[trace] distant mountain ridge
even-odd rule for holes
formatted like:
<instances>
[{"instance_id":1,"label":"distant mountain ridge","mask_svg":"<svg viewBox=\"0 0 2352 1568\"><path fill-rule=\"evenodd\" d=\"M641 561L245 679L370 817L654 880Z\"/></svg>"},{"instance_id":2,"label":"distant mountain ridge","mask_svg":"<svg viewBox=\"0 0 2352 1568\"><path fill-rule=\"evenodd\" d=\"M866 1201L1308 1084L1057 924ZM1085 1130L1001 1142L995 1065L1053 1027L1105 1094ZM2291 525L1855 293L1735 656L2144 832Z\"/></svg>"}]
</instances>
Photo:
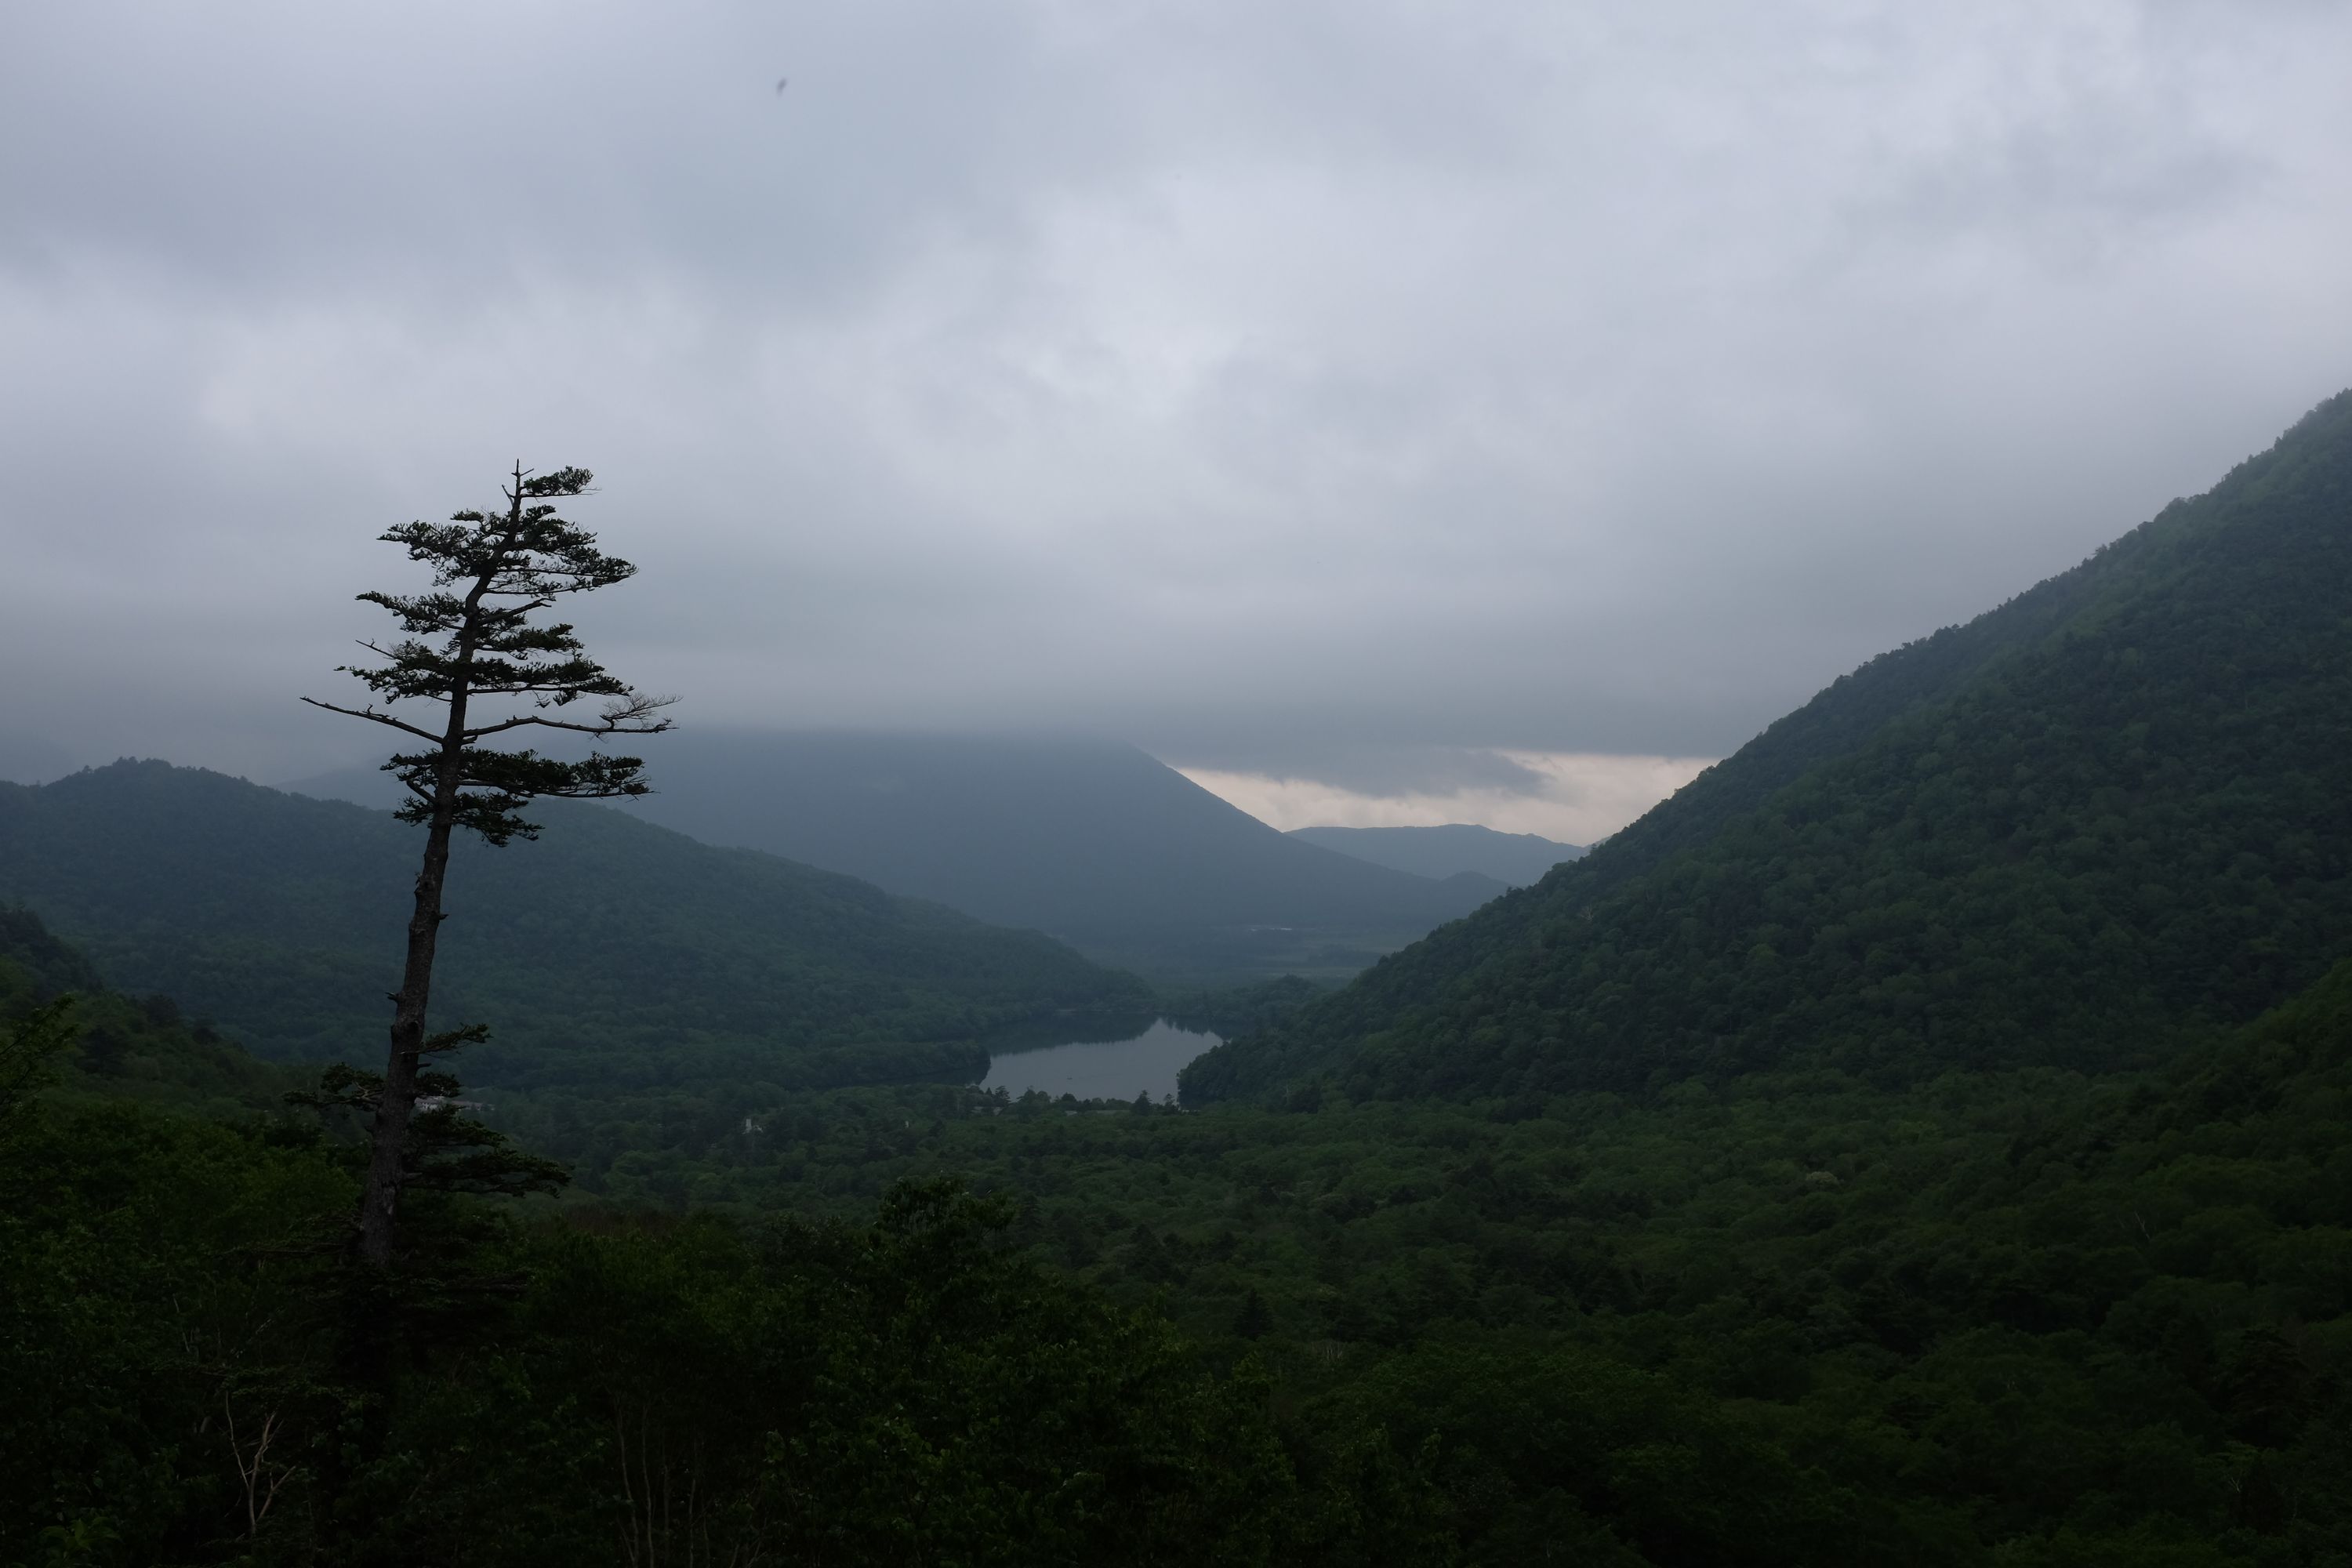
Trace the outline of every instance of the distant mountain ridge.
<instances>
[{"instance_id":1,"label":"distant mountain ridge","mask_svg":"<svg viewBox=\"0 0 2352 1568\"><path fill-rule=\"evenodd\" d=\"M1439 879L1465 874L1486 877L1506 887L1524 887L1540 880L1556 864L1581 858L1586 849L1531 834L1509 834L1478 825L1454 824L1437 826L1360 827L1312 826L1290 830L1288 837L1392 868Z\"/></svg>"},{"instance_id":2,"label":"distant mountain ridge","mask_svg":"<svg viewBox=\"0 0 2352 1568\"><path fill-rule=\"evenodd\" d=\"M868 880L892 892L932 900L995 924L1040 930L1104 961L1178 970L1229 964L1281 971L1280 958L1308 938L1356 952L1348 969L1466 912L1502 890L1497 882L1475 876L1443 881L1370 863L1276 831L1131 745L1083 736L908 734L687 728L646 748L655 793L629 808L643 818L712 845L751 847ZM356 773L304 781L288 787L390 805L381 775Z\"/></svg>"},{"instance_id":3,"label":"distant mountain ridge","mask_svg":"<svg viewBox=\"0 0 2352 1568\"><path fill-rule=\"evenodd\" d=\"M494 1041L468 1070L503 1079L624 1070L640 1083L715 1069L772 1081L849 1080L984 1068L976 1036L1063 1009L1129 1013L1150 1004L1149 988L1036 933L999 930L939 906L893 897L860 881L750 851L717 849L608 809L552 802L532 807L544 838L492 850L461 837L453 861L434 1018L491 1024ZM21 900L128 990L169 994L268 1057L378 1060L420 836L383 813L292 795L198 770L126 761L36 787L0 784L0 900Z\"/></svg>"},{"instance_id":4,"label":"distant mountain ridge","mask_svg":"<svg viewBox=\"0 0 2352 1568\"><path fill-rule=\"evenodd\" d=\"M1355 1095L1511 1095L1588 1087L1630 1089L1793 1059L1879 1077L2036 1061L2100 1068L2153 1060L2206 1031L2242 1023L2313 983L2352 942L2352 393L2334 397L2217 486L1991 613L1865 664L1576 864L1389 958L1356 984L1257 1038L1227 1044L1187 1071L1186 1096L1202 1100L1320 1076Z\"/></svg>"}]
</instances>

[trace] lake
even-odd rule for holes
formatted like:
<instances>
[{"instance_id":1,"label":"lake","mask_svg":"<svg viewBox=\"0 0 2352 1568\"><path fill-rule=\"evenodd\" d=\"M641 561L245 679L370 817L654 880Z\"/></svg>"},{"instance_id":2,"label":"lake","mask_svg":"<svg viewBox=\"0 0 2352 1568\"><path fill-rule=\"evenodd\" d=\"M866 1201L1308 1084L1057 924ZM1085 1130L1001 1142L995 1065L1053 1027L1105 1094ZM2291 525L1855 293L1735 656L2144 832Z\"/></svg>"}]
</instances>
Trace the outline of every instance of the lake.
<instances>
[{"instance_id":1,"label":"lake","mask_svg":"<svg viewBox=\"0 0 2352 1568\"><path fill-rule=\"evenodd\" d=\"M1056 1098L1066 1093L1080 1099L1133 1100L1139 1092L1149 1092L1156 1101L1175 1096L1179 1070L1199 1055L1223 1042L1216 1034L1179 1028L1162 1018L1129 1038L1065 1043L992 1056L990 1069L980 1086L987 1089L1003 1089L1014 1099L1034 1088Z\"/></svg>"}]
</instances>

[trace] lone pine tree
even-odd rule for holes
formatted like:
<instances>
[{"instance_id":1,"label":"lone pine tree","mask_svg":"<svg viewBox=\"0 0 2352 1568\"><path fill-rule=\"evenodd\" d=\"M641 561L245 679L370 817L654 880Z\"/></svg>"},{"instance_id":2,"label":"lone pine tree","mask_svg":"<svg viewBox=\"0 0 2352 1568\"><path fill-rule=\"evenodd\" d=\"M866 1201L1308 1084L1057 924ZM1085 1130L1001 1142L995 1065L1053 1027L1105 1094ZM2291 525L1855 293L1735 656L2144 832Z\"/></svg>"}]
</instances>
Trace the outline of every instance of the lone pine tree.
<instances>
[{"instance_id":1,"label":"lone pine tree","mask_svg":"<svg viewBox=\"0 0 2352 1568\"><path fill-rule=\"evenodd\" d=\"M370 591L358 596L392 613L404 635L395 643L362 642L381 664L338 667L367 685L373 698L357 709L304 697L311 705L390 727L421 742L422 749L396 753L384 764L410 791L397 816L427 829L383 1080L371 1098L370 1154L358 1217L357 1254L370 1267L388 1267L419 1086L420 1058L480 1036L478 1027L426 1036L426 1019L452 831L462 826L496 847L539 831L518 813L533 797L607 798L645 795L640 758L595 753L575 762L482 744L492 737L539 728L596 736L660 733L672 723L658 712L670 700L640 693L588 657L572 625L541 618L566 596L608 586L634 574L635 567L598 550L594 535L560 516L555 500L586 494L593 475L577 467L535 475L517 465L499 509L457 511L446 524L413 521L380 536L432 571L432 589L411 595ZM401 704L441 703L438 727L411 721ZM574 703L601 698L594 718L573 715Z\"/></svg>"}]
</instances>

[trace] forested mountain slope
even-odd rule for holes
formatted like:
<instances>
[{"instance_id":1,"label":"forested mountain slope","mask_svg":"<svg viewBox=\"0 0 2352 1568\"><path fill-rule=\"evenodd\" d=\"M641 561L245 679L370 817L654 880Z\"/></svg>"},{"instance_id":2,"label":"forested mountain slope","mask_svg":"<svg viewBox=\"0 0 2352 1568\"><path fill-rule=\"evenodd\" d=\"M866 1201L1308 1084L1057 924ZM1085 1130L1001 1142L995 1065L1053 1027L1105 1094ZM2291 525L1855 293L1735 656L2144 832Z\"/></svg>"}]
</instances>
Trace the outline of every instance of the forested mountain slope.
<instances>
[{"instance_id":1,"label":"forested mountain slope","mask_svg":"<svg viewBox=\"0 0 2352 1568\"><path fill-rule=\"evenodd\" d=\"M715 849L608 810L549 803L533 810L546 835L497 851L466 840L455 854L436 996L436 1020L488 1022L495 1037L468 1072L513 1081L529 1072L625 1073L634 1082L658 1080L717 1052L762 1065L763 1076L887 1077L976 1056L962 1041L989 1027L1060 1009L1132 1008L1149 1000L1139 981L1096 966L1042 935L994 929L949 910L754 852ZM419 837L383 813L282 794L209 773L150 763L121 763L37 787L0 786L0 898L21 900L88 952L108 977L135 991L167 993L269 1057L372 1061L380 1055Z\"/></svg>"},{"instance_id":2,"label":"forested mountain slope","mask_svg":"<svg viewBox=\"0 0 2352 1568\"><path fill-rule=\"evenodd\" d=\"M1132 746L1088 738L719 731L667 738L658 793L635 806L650 819L711 842L746 845L846 872L993 921L1045 930L1079 944L1136 930L1272 924L1423 930L1467 911L1494 890L1483 886L1454 889L1286 838Z\"/></svg>"},{"instance_id":3,"label":"forested mountain slope","mask_svg":"<svg viewBox=\"0 0 2352 1568\"><path fill-rule=\"evenodd\" d=\"M257 1060L202 1019L190 1020L168 995L129 996L110 989L88 957L56 937L30 910L0 906L0 1036L29 1013L70 993L72 1002L65 1021L71 1043L49 1067L60 1091L71 1098L134 1100L186 1110L232 1116L276 1109L283 1094L302 1081L299 1071Z\"/></svg>"},{"instance_id":4,"label":"forested mountain slope","mask_svg":"<svg viewBox=\"0 0 2352 1568\"><path fill-rule=\"evenodd\" d=\"M2352 395L2338 395L2202 498L2173 506L2115 546L1988 616L1864 666L1587 858L1401 953L1273 1035L1223 1047L1187 1074L1191 1100L1265 1090L1302 1075L1326 1075L1354 1095L1502 1094L1580 1087L1633 1089L1692 1073L1737 1071L1792 1058L1900 1079L1942 1068L2035 1061L2102 1068L2148 1060L2200 1029L2243 1021L2310 983L2352 939Z\"/></svg>"}]
</instances>

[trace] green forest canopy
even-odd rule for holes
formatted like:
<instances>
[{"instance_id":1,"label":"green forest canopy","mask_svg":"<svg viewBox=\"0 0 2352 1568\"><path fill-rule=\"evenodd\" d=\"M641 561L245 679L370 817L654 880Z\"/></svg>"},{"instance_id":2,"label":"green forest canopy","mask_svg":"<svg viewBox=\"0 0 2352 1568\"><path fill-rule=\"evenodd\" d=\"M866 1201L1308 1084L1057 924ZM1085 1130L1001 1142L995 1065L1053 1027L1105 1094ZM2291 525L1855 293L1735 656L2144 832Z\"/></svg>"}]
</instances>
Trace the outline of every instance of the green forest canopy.
<instances>
[{"instance_id":1,"label":"green forest canopy","mask_svg":"<svg viewBox=\"0 0 2352 1568\"><path fill-rule=\"evenodd\" d=\"M339 1359L333 1232L349 1210L350 1155L294 1122L214 1121L109 1100L104 1076L142 1058L151 1087L213 1047L151 1009L100 994L147 1020L134 1052L84 1049L74 1095L0 1141L0 1451L45 1456L0 1478L0 1552L93 1562L621 1562L620 1534L646 1530L646 1487L698 1490L660 1536L850 1561L1094 1562L1518 1563L1549 1546L1618 1563L2326 1563L2352 1527L2352 962L2292 1005L2156 1074L1957 1073L1899 1091L1784 1068L1635 1103L1596 1093L1503 1101L1087 1114L940 1085L805 1092L771 1112L770 1134L695 1154L711 1196L698 1219L619 1190L522 1223L443 1206L424 1216L478 1278L525 1280L520 1297L421 1294L406 1310L415 1342L386 1385L356 1384ZM280 1424L283 1505L267 1529L249 1531L238 1461L257 1422ZM356 1417L374 1445L356 1469L335 1456ZM0 960L7 996L38 994L23 963ZM946 1171L992 1194L975 1205L936 1184ZM626 1452L642 1467L635 1491L612 1482Z\"/></svg>"}]
</instances>

